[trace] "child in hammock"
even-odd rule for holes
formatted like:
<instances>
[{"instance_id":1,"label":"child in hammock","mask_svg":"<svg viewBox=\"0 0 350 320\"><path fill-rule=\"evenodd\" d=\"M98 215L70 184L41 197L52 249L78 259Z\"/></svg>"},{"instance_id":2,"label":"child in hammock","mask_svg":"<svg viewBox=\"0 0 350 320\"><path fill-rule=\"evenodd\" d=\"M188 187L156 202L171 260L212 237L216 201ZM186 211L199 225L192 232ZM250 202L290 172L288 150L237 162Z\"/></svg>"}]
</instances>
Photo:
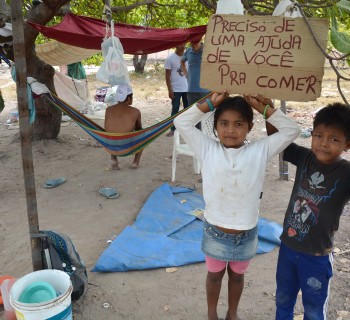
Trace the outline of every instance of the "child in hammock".
<instances>
[{"instance_id":1,"label":"child in hammock","mask_svg":"<svg viewBox=\"0 0 350 320\"><path fill-rule=\"evenodd\" d=\"M287 147L298 136L300 131L296 123L290 119L279 110L275 110L271 100L261 96L227 97L226 93L214 93L212 97L204 102L190 108L175 119L175 126L188 145L193 149L201 163L203 183L203 194L205 202L205 220L202 244L202 249L206 256L207 271L206 284L208 315L208 320L218 320L217 307L223 277L227 268L228 278L228 310L226 316L227 320L239 320L237 313L238 304L244 287L244 274L247 270L250 261L256 253L258 240L257 227L260 197L262 191L267 161ZM252 108L261 113L267 121L275 126L279 130L275 134L248 144L243 143L253 126L253 112ZM195 124L199 122L203 115L210 110L215 111L214 120L214 125L219 141L213 139L196 128Z\"/></svg>"},{"instance_id":2,"label":"child in hammock","mask_svg":"<svg viewBox=\"0 0 350 320\"><path fill-rule=\"evenodd\" d=\"M105 129L107 132L124 133L130 132L142 129L141 112L136 108L131 106L133 99L133 92L131 86L127 84L118 85L115 95L112 95L111 101L118 103L111 105L106 109L105 118ZM136 153L132 165L129 167L132 169L137 169L139 166L139 162L141 157L142 151ZM118 162L117 156L111 154L111 170L120 170Z\"/></svg>"}]
</instances>

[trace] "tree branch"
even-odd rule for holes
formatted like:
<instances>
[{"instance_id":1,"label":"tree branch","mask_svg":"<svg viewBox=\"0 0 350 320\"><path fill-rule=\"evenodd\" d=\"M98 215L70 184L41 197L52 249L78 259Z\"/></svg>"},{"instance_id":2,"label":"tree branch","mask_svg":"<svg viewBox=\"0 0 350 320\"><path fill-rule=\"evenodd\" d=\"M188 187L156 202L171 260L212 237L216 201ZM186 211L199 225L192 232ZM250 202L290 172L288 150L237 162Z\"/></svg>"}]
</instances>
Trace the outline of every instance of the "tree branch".
<instances>
[{"instance_id":1,"label":"tree branch","mask_svg":"<svg viewBox=\"0 0 350 320\"><path fill-rule=\"evenodd\" d=\"M214 11L215 10L217 5L215 0L214 1L206 0L199 0L199 2L207 8ZM215 1L215 5L214 3Z\"/></svg>"},{"instance_id":2,"label":"tree branch","mask_svg":"<svg viewBox=\"0 0 350 320\"><path fill-rule=\"evenodd\" d=\"M334 60L342 60L339 58L335 58L326 53L327 52L323 49L315 35L307 18L305 15L303 8L303 5L299 4L295 0L291 0L294 4L299 10L311 34L314 41L324 56L329 62L331 67L336 74L337 78L337 85L339 93L341 96L344 102L349 107L349 103L343 93L342 90L340 83L340 79L347 81L349 81L350 79L343 76L340 73L334 64ZM350 53L340 57L342 58L347 57Z\"/></svg>"},{"instance_id":3,"label":"tree branch","mask_svg":"<svg viewBox=\"0 0 350 320\"><path fill-rule=\"evenodd\" d=\"M242 3L247 12L252 15L271 15L272 11L274 10L274 6L272 5L268 5L268 3L266 0L265 5L258 5L254 2L252 2L248 0L242 0ZM257 10L255 6L259 6L260 8L264 8L270 10L267 12L262 12L258 10Z\"/></svg>"},{"instance_id":4,"label":"tree branch","mask_svg":"<svg viewBox=\"0 0 350 320\"><path fill-rule=\"evenodd\" d=\"M140 6L144 5L148 5L155 4L156 2L156 0L144 0L142 1L137 1L131 5L125 6L119 6L111 7L111 11L115 13L122 12L127 12L132 10Z\"/></svg>"}]
</instances>

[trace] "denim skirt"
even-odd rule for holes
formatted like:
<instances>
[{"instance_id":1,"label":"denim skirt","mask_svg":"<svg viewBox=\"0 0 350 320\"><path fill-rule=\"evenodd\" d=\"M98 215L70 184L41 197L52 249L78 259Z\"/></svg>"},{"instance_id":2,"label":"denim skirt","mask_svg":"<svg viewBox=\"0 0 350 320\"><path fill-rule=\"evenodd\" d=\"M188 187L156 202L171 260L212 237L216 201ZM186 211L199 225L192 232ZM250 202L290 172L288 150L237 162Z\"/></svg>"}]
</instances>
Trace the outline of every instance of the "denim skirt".
<instances>
[{"instance_id":1,"label":"denim skirt","mask_svg":"<svg viewBox=\"0 0 350 320\"><path fill-rule=\"evenodd\" d=\"M234 234L226 233L205 221L204 226L202 244L201 248L205 255L218 260L227 261L244 261L252 259L255 255L257 251L258 241L258 235L257 226L250 230L245 231L239 234Z\"/></svg>"}]
</instances>

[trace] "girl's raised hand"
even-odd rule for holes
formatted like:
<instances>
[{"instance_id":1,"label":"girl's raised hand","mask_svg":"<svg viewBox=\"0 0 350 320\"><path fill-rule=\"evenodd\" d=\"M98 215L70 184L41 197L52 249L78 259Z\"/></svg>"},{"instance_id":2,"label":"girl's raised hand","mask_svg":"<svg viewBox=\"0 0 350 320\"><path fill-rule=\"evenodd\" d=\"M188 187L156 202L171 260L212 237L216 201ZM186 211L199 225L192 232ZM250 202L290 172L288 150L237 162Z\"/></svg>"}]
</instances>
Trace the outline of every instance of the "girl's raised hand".
<instances>
[{"instance_id":1,"label":"girl's raised hand","mask_svg":"<svg viewBox=\"0 0 350 320\"><path fill-rule=\"evenodd\" d=\"M228 95L227 91L224 91L220 93L216 92L215 91L210 99L212 103L215 108L219 106L228 96Z\"/></svg>"},{"instance_id":2,"label":"girl's raised hand","mask_svg":"<svg viewBox=\"0 0 350 320\"><path fill-rule=\"evenodd\" d=\"M244 95L244 97L251 107L258 111L260 111L260 109L266 107L264 106L268 105L273 108L273 103L271 99L264 97L261 95L258 94L254 96L250 95Z\"/></svg>"},{"instance_id":3,"label":"girl's raised hand","mask_svg":"<svg viewBox=\"0 0 350 320\"><path fill-rule=\"evenodd\" d=\"M268 118L275 112L272 100L268 98L258 95L253 96L251 95L244 95L244 97L251 107L263 115L264 119Z\"/></svg>"}]
</instances>

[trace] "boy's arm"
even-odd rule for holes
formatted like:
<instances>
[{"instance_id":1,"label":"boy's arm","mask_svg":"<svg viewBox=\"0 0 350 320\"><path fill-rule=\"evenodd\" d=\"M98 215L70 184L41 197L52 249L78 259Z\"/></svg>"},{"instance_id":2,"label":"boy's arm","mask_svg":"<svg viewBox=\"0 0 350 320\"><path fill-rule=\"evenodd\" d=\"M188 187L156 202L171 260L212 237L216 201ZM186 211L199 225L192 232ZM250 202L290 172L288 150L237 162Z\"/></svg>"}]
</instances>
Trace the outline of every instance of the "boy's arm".
<instances>
[{"instance_id":1,"label":"boy's arm","mask_svg":"<svg viewBox=\"0 0 350 320\"><path fill-rule=\"evenodd\" d=\"M141 113L137 108L138 114L135 126L135 130L141 130L142 128Z\"/></svg>"},{"instance_id":2,"label":"boy's arm","mask_svg":"<svg viewBox=\"0 0 350 320\"><path fill-rule=\"evenodd\" d=\"M268 150L268 158L270 159L285 149L289 145L298 137L300 133L300 129L296 122L291 119L280 110L276 110L276 112L269 118L267 120L271 125L277 129L275 133L266 138L268 142L269 149Z\"/></svg>"},{"instance_id":3,"label":"boy's arm","mask_svg":"<svg viewBox=\"0 0 350 320\"><path fill-rule=\"evenodd\" d=\"M109 118L109 108L111 107L107 107L105 112L104 127L106 131L108 131L106 127L108 116Z\"/></svg>"},{"instance_id":4,"label":"boy's arm","mask_svg":"<svg viewBox=\"0 0 350 320\"><path fill-rule=\"evenodd\" d=\"M174 97L174 93L171 86L171 69L165 69L165 73L166 85L167 85L169 98L172 100Z\"/></svg>"},{"instance_id":5,"label":"boy's arm","mask_svg":"<svg viewBox=\"0 0 350 320\"><path fill-rule=\"evenodd\" d=\"M181 70L185 76L187 79L188 77L188 72L186 66L185 61L181 60L180 64L181 66Z\"/></svg>"}]
</instances>

